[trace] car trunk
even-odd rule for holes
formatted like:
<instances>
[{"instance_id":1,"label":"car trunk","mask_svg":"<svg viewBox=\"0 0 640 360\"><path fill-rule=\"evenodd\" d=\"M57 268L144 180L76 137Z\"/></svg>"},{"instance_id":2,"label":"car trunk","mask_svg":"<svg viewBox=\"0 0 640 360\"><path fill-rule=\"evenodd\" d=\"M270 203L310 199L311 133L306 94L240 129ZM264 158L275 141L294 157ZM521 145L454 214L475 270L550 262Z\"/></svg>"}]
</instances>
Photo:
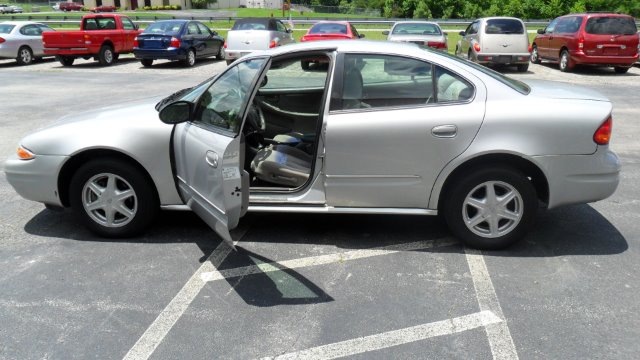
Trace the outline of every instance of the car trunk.
<instances>
[{"instance_id":1,"label":"car trunk","mask_svg":"<svg viewBox=\"0 0 640 360\"><path fill-rule=\"evenodd\" d=\"M271 32L266 30L233 30L228 32L226 42L228 50L239 51L247 50L248 51L268 49L271 39Z\"/></svg>"},{"instance_id":2,"label":"car trunk","mask_svg":"<svg viewBox=\"0 0 640 360\"><path fill-rule=\"evenodd\" d=\"M169 47L171 43L172 35L154 34L142 34L138 36L138 48L147 50L150 49L165 49Z\"/></svg>"},{"instance_id":3,"label":"car trunk","mask_svg":"<svg viewBox=\"0 0 640 360\"><path fill-rule=\"evenodd\" d=\"M529 44L527 35L519 34L483 34L480 43L482 53L501 54L517 54L528 53Z\"/></svg>"},{"instance_id":4,"label":"car trunk","mask_svg":"<svg viewBox=\"0 0 640 360\"><path fill-rule=\"evenodd\" d=\"M308 34L303 37L304 41L312 41L323 40L342 39L351 39L351 37L347 34L336 34L332 33L330 34L326 33L323 33L319 34Z\"/></svg>"},{"instance_id":5,"label":"car trunk","mask_svg":"<svg viewBox=\"0 0 640 360\"><path fill-rule=\"evenodd\" d=\"M393 35L391 39L393 41L413 43L420 45L428 46L430 42L431 43L442 43L446 44L446 38L442 35Z\"/></svg>"}]
</instances>

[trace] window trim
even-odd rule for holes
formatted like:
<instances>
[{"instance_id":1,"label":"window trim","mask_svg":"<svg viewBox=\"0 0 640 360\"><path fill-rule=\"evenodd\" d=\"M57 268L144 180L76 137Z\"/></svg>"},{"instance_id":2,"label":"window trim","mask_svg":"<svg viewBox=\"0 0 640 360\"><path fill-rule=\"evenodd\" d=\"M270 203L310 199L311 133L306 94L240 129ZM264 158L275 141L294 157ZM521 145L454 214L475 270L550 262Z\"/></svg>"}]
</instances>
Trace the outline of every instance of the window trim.
<instances>
[{"instance_id":1,"label":"window trim","mask_svg":"<svg viewBox=\"0 0 640 360\"><path fill-rule=\"evenodd\" d=\"M337 56L333 82L331 92L329 110L329 115L379 111L387 111L407 109L416 109L428 107L429 108L437 106L449 106L462 105L471 103L475 100L477 93L477 88L475 83L452 69L416 56L404 55L376 52L377 53L365 52L342 52ZM352 109L335 109L333 103L342 105L343 80L344 74L345 55L359 55L390 56L400 57L425 62L432 66L431 76L433 89L435 98L435 102L422 104L414 104L390 106ZM454 74L470 84L473 90L473 94L469 99L462 101L451 101L439 103L437 92L437 81L434 81L435 75L435 67L439 67L448 71ZM340 74L339 78L336 74Z\"/></svg>"}]
</instances>

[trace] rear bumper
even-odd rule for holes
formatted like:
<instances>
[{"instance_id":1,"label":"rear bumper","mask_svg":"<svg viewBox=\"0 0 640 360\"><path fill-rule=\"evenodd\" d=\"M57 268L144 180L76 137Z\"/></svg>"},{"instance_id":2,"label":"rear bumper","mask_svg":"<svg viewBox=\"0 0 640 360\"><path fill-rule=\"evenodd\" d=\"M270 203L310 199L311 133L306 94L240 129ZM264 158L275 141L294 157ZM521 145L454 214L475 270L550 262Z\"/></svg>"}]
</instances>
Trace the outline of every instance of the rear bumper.
<instances>
[{"instance_id":1,"label":"rear bumper","mask_svg":"<svg viewBox=\"0 0 640 360\"><path fill-rule=\"evenodd\" d=\"M177 47L172 49L134 49L134 55L136 59L141 59L154 60L158 59L175 60L182 60L186 58L186 51Z\"/></svg>"},{"instance_id":2,"label":"rear bumper","mask_svg":"<svg viewBox=\"0 0 640 360\"><path fill-rule=\"evenodd\" d=\"M243 51L238 50L234 50L226 49L225 52L225 59L230 60L234 60L240 58L249 54L254 51L250 50L241 50Z\"/></svg>"},{"instance_id":3,"label":"rear bumper","mask_svg":"<svg viewBox=\"0 0 640 360\"><path fill-rule=\"evenodd\" d=\"M620 161L615 153L604 147L600 146L594 154L588 155L579 155L539 156L533 157L534 161L540 166L547 175L549 186L549 199L548 208L553 208L563 205L593 202L607 198L615 192L619 182L619 174L621 167Z\"/></svg>"},{"instance_id":4,"label":"rear bumper","mask_svg":"<svg viewBox=\"0 0 640 360\"><path fill-rule=\"evenodd\" d=\"M16 48L12 46L11 47L1 44L0 45L0 59L15 59L17 56L17 48Z\"/></svg>"},{"instance_id":5,"label":"rear bumper","mask_svg":"<svg viewBox=\"0 0 640 360\"><path fill-rule=\"evenodd\" d=\"M570 56L573 62L577 64L589 65L616 66L631 66L639 60L638 53L634 56L614 56L610 55L606 56L593 56L585 54L583 51L573 51L575 52L570 52Z\"/></svg>"},{"instance_id":6,"label":"rear bumper","mask_svg":"<svg viewBox=\"0 0 640 360\"><path fill-rule=\"evenodd\" d=\"M5 162L4 169L7 180L20 196L26 199L56 206L63 206L60 200L57 185L57 177L61 168L68 158L65 156L48 156L38 155L32 160L19 160L15 154Z\"/></svg>"},{"instance_id":7,"label":"rear bumper","mask_svg":"<svg viewBox=\"0 0 640 360\"><path fill-rule=\"evenodd\" d=\"M94 52L87 48L45 48L44 51L45 55L51 55L78 56L94 55L98 52Z\"/></svg>"},{"instance_id":8,"label":"rear bumper","mask_svg":"<svg viewBox=\"0 0 640 360\"><path fill-rule=\"evenodd\" d=\"M506 54L484 53L478 53L476 57L478 62L482 64L522 64L529 63L530 54L528 53Z\"/></svg>"}]
</instances>

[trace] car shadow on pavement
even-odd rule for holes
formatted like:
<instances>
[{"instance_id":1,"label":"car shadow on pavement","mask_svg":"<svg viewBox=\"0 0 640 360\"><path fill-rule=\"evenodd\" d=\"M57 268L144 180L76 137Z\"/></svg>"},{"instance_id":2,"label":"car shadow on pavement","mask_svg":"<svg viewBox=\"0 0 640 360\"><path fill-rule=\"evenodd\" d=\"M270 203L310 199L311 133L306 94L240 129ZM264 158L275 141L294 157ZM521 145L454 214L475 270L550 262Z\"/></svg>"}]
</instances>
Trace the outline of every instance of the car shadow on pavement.
<instances>
[{"instance_id":1,"label":"car shadow on pavement","mask_svg":"<svg viewBox=\"0 0 640 360\"><path fill-rule=\"evenodd\" d=\"M623 74L619 74L615 72L613 67L592 66L586 65L576 65L568 74L572 73L581 75L590 76L627 76L634 77L639 76L632 72L628 72ZM540 65L547 68L560 72L559 68L557 63L551 62L542 62Z\"/></svg>"},{"instance_id":2,"label":"car shadow on pavement","mask_svg":"<svg viewBox=\"0 0 640 360\"><path fill-rule=\"evenodd\" d=\"M7 68L20 68L29 69L30 65L22 65L18 64L16 60L7 59L9 60L0 60L0 69ZM47 58L34 60L33 64L32 65L36 64L52 63L56 61L54 57L51 57Z\"/></svg>"},{"instance_id":3,"label":"car shadow on pavement","mask_svg":"<svg viewBox=\"0 0 640 360\"><path fill-rule=\"evenodd\" d=\"M148 70L159 69L188 69L181 61L177 61L159 60L154 62L151 67L145 67L140 63L140 69ZM211 57L209 58L197 59L195 63L191 68L193 69L218 63L219 62L224 62L224 60L219 60L215 58Z\"/></svg>"},{"instance_id":4,"label":"car shadow on pavement","mask_svg":"<svg viewBox=\"0 0 640 360\"><path fill-rule=\"evenodd\" d=\"M94 69L103 68L116 67L129 64L138 60L132 57L121 57L111 65L107 66L101 65L100 62L92 59L86 60L82 59L78 59L72 66L64 66L58 62L57 66L52 66L52 68L57 69L71 69L75 68L82 69Z\"/></svg>"}]
</instances>

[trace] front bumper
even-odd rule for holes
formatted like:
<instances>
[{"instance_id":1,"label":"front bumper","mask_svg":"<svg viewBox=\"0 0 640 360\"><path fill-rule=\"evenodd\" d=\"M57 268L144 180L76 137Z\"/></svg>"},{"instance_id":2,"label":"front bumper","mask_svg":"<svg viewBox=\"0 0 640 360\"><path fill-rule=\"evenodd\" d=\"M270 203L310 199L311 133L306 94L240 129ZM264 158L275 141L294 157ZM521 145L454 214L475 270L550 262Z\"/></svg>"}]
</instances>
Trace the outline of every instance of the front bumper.
<instances>
[{"instance_id":1,"label":"front bumper","mask_svg":"<svg viewBox=\"0 0 640 360\"><path fill-rule=\"evenodd\" d=\"M186 51L182 49L178 48L168 49L143 49L136 48L134 51L134 55L136 59L140 59L157 60L161 59L172 60L184 60L186 57Z\"/></svg>"},{"instance_id":2,"label":"front bumper","mask_svg":"<svg viewBox=\"0 0 640 360\"><path fill-rule=\"evenodd\" d=\"M599 146L597 151L590 155L570 155L536 156L532 159L541 167L546 174L549 185L549 197L548 208L553 208L564 205L593 202L607 198L614 193L619 183L619 174L621 167L620 161L616 154L604 146Z\"/></svg>"},{"instance_id":3,"label":"front bumper","mask_svg":"<svg viewBox=\"0 0 640 360\"><path fill-rule=\"evenodd\" d=\"M635 56L616 56L612 55L604 56L593 56L585 54L582 50L570 52L570 56L572 61L577 64L589 65L612 66L625 66L630 67L640 59L637 53Z\"/></svg>"},{"instance_id":4,"label":"front bumper","mask_svg":"<svg viewBox=\"0 0 640 360\"><path fill-rule=\"evenodd\" d=\"M530 53L506 54L480 53L476 55L477 62L483 64L524 64L529 63Z\"/></svg>"},{"instance_id":5,"label":"front bumper","mask_svg":"<svg viewBox=\"0 0 640 360\"><path fill-rule=\"evenodd\" d=\"M4 164L4 169L7 180L20 196L26 199L56 206L63 206L59 196L59 192L57 186L59 172L63 165L69 157L65 156L54 156L36 155L36 157L30 160L21 160L16 155L12 155Z\"/></svg>"}]
</instances>

